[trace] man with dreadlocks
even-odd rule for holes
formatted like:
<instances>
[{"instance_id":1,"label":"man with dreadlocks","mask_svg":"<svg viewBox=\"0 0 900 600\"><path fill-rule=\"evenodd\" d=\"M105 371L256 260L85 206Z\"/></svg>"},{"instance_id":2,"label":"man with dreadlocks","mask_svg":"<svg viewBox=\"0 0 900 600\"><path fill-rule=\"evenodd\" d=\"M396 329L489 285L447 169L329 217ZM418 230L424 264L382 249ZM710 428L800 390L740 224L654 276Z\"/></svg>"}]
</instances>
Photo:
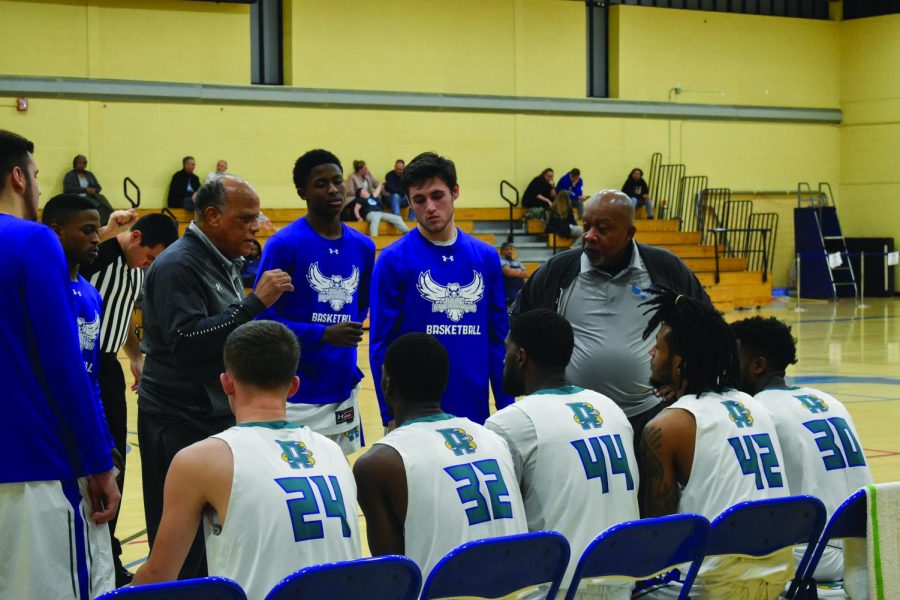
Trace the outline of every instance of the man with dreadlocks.
<instances>
[{"instance_id":1,"label":"man with dreadlocks","mask_svg":"<svg viewBox=\"0 0 900 600\"><path fill-rule=\"evenodd\" d=\"M651 354L651 383L656 387L667 385L676 391L677 400L648 423L644 431L639 452L641 516L646 517L680 513L698 513L710 520L738 502L778 497L788 494L782 467L784 463L774 423L760 402L737 390L740 368L736 338L720 313L706 305L665 288L654 288L647 303L651 316L643 337L647 338L659 328ZM690 596L705 599L776 599L794 570L791 548L762 559L739 557L712 557L705 560ZM676 598L680 588L676 581L650 592L645 598Z\"/></svg>"}]
</instances>

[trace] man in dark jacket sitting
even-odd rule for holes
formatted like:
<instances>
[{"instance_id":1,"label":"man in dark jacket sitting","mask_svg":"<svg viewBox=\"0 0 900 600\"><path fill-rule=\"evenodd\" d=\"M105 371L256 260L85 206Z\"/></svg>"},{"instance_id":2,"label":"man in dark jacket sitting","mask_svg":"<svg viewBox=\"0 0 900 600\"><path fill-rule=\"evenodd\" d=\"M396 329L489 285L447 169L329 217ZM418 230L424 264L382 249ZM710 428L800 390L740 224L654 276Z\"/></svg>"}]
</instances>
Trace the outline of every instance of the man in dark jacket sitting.
<instances>
[{"instance_id":1,"label":"man in dark jacket sitting","mask_svg":"<svg viewBox=\"0 0 900 600\"><path fill-rule=\"evenodd\" d=\"M172 175L168 193L167 206L170 208L183 208L187 210L194 210L194 201L193 196L200 188L200 181L198 177L194 172L196 164L195 159L191 156L187 156L183 158L183 169Z\"/></svg>"},{"instance_id":2,"label":"man in dark jacket sitting","mask_svg":"<svg viewBox=\"0 0 900 600\"><path fill-rule=\"evenodd\" d=\"M566 371L566 378L570 384L593 390L612 398L626 413L634 429L635 440L640 440L643 426L663 408L662 399L670 394L669 390L655 390L649 386L650 366L650 351L656 335L643 339L646 318L638 305L648 297L644 291L653 284L662 285L706 303L711 303L698 279L677 256L663 249L635 243L634 207L629 197L617 190L604 190L590 198L585 204L583 246L556 255L538 269L527 282L511 310L515 314L537 308L556 310L572 324L575 335L575 349Z\"/></svg>"}]
</instances>

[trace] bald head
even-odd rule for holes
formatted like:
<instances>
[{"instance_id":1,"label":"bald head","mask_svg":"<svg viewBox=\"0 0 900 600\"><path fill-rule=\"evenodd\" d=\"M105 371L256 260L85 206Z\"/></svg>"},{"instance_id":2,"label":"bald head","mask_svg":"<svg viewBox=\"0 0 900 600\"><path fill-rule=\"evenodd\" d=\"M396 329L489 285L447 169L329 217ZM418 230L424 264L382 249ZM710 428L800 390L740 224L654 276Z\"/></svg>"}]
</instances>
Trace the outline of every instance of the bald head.
<instances>
[{"instance_id":1,"label":"bald head","mask_svg":"<svg viewBox=\"0 0 900 600\"><path fill-rule=\"evenodd\" d=\"M585 212L592 209L597 210L605 209L605 211L621 217L628 226L634 226L635 216L635 212L633 204L630 198L625 194L618 190L609 189L598 192L585 202Z\"/></svg>"},{"instance_id":2,"label":"bald head","mask_svg":"<svg viewBox=\"0 0 900 600\"><path fill-rule=\"evenodd\" d=\"M635 231L634 220L634 207L629 197L619 190L603 190L593 195L585 204L584 217L585 234L582 239L584 252L592 265L606 269L621 267L630 255L630 250Z\"/></svg>"}]
</instances>

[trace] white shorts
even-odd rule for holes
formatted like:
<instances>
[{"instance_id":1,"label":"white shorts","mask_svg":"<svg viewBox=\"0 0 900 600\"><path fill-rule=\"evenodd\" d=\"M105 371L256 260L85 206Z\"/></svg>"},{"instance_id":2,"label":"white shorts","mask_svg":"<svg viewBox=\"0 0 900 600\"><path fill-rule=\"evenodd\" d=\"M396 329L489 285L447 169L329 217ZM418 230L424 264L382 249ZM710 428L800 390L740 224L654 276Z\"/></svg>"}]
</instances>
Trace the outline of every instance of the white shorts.
<instances>
[{"instance_id":1,"label":"white shorts","mask_svg":"<svg viewBox=\"0 0 900 600\"><path fill-rule=\"evenodd\" d=\"M59 481L44 481L0 484L0 594L0 598L42 598L88 600L114 589L115 583L112 553L107 525L96 525L88 518L91 511L86 478L65 485Z\"/></svg>"},{"instance_id":2,"label":"white shorts","mask_svg":"<svg viewBox=\"0 0 900 600\"><path fill-rule=\"evenodd\" d=\"M358 402L359 384L352 390L348 399L343 402L321 405L298 403L288 403L286 408L287 420L307 426L335 442L340 446L346 456L362 448L361 423Z\"/></svg>"}]
</instances>

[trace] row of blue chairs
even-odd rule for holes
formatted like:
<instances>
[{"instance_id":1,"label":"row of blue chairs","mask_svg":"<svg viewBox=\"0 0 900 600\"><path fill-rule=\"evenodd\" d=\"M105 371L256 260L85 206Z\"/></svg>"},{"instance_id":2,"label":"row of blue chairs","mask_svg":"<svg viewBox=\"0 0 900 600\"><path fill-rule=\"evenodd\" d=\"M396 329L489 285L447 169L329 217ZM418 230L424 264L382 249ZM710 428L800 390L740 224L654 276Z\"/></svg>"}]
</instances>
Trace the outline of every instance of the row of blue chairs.
<instances>
[{"instance_id":1,"label":"row of blue chairs","mask_svg":"<svg viewBox=\"0 0 900 600\"><path fill-rule=\"evenodd\" d=\"M680 565L689 564L678 599L686 600L704 557L722 555L766 556L789 546L808 544L785 598L800 600L816 597L812 575L829 539L866 536L866 491L860 490L843 503L825 526L826 512L821 500L807 495L741 503L728 509L710 523L703 516L686 514L626 522L609 528L592 541L579 560L565 600L573 599L581 579L611 577L645 580ZM402 600L467 597L498 598L526 588L547 585L547 598L555 598L570 558L569 543L557 532L536 532L475 541L459 546L440 560L422 586L422 575L413 561L401 556L387 556L307 567L294 573L274 587L265 600L347 599ZM98 600L247 600L239 584L220 576L120 589L101 596Z\"/></svg>"}]
</instances>

